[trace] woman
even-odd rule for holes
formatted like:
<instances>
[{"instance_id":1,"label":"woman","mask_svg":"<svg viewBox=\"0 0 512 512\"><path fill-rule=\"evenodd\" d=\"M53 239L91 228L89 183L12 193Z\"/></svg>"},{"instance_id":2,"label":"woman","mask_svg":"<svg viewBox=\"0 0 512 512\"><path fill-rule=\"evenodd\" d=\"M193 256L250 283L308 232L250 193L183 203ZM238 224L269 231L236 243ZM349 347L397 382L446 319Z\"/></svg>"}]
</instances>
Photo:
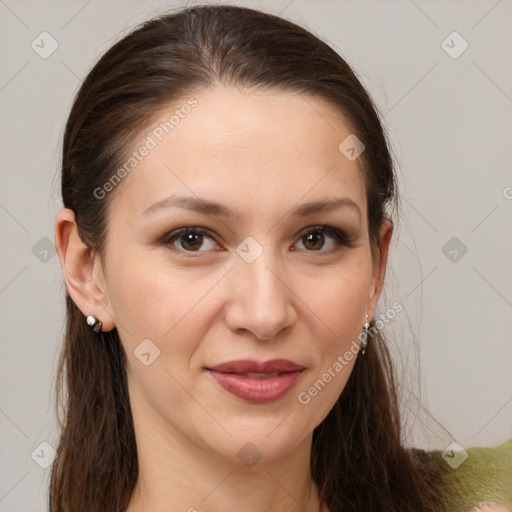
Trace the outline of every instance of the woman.
<instances>
[{"instance_id":1,"label":"woman","mask_svg":"<svg viewBox=\"0 0 512 512\"><path fill-rule=\"evenodd\" d=\"M63 144L62 193L64 206L56 220L56 244L67 288L67 333L59 368L60 394L64 370L68 393L60 443L51 474L50 511L218 511L233 508L249 511L410 511L461 510L486 500L504 501L505 469L479 480L499 478L500 491L471 488L458 498L451 467L437 454L403 447L392 364L378 325L371 323L382 288L393 225L390 215L397 197L394 173L386 138L371 99L346 62L327 45L302 28L280 18L241 7L203 6L152 19L115 44L96 64L80 88L67 123Z\"/></svg>"}]
</instances>

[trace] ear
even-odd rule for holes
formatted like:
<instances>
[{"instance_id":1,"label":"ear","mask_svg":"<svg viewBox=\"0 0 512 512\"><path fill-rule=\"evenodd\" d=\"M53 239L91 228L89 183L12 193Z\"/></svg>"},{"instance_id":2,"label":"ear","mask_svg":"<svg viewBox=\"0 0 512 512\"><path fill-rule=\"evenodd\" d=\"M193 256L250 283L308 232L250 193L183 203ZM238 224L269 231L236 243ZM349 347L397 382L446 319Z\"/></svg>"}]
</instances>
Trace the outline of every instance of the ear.
<instances>
[{"instance_id":1,"label":"ear","mask_svg":"<svg viewBox=\"0 0 512 512\"><path fill-rule=\"evenodd\" d=\"M393 230L393 225L391 221L384 217L381 221L379 230L380 244L380 251L378 248L373 265L373 269L371 287L368 308L368 316L370 320L373 316L382 290L387 261L390 242Z\"/></svg>"},{"instance_id":2,"label":"ear","mask_svg":"<svg viewBox=\"0 0 512 512\"><path fill-rule=\"evenodd\" d=\"M112 330L115 326L114 319L106 290L105 280L100 258L89 248L84 244L79 235L74 213L71 209L63 208L57 215L55 226L55 243L57 252L61 265L66 286L71 298L84 315L84 323L87 316L93 315L102 321L102 331L106 332Z\"/></svg>"}]
</instances>

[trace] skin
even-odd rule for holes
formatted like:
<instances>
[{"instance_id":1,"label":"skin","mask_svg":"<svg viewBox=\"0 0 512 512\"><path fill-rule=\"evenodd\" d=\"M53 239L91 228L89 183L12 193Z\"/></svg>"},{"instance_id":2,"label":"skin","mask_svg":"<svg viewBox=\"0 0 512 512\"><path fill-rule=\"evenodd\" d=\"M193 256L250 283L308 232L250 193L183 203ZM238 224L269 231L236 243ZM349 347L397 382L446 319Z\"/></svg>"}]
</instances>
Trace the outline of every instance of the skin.
<instances>
[{"instance_id":1,"label":"skin","mask_svg":"<svg viewBox=\"0 0 512 512\"><path fill-rule=\"evenodd\" d=\"M127 375L139 457L139 480L127 512L194 511L319 511L318 495L309 470L312 433L329 412L345 386L356 359L350 360L308 405L299 402L298 394L309 389L350 347L361 331L366 312L371 319L381 292L392 226L383 218L380 231L381 249L373 260L368 235L365 189L359 160L349 161L337 147L352 132L347 122L333 106L321 99L275 90L246 91L220 86L194 96L199 104L156 146L105 200L110 201L107 243L101 259L88 251L79 238L72 210L62 209L56 219L56 246L69 293L85 316L92 314L102 320L104 332L116 327L127 355ZM224 391L203 367L241 358L264 361L276 358L290 359L307 367L293 390L275 402L254 405ZM231 219L173 208L148 208L173 194L212 199L241 213L239 218ZM349 206L300 218L289 212L303 203L335 197L352 199L361 214ZM183 238L166 244L158 242L163 235L184 227L204 227L212 234L189 246ZM329 233L309 242L300 230L326 224L347 233L351 246L340 245ZM147 367L133 354L144 338L159 348L161 354ZM235 250L250 235L264 252L249 264ZM236 453L249 442L257 448L260 459L251 467L242 463ZM155 116L155 127L185 101L174 102ZM144 130L131 150L138 149L151 131Z\"/></svg>"}]
</instances>

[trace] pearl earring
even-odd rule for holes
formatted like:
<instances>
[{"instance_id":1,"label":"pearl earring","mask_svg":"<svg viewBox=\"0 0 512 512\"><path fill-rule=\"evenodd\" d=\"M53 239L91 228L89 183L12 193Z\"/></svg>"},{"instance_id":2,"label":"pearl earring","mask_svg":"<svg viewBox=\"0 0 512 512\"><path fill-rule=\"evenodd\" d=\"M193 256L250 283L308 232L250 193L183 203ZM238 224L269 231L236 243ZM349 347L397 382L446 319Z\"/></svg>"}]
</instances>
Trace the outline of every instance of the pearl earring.
<instances>
[{"instance_id":1,"label":"pearl earring","mask_svg":"<svg viewBox=\"0 0 512 512\"><path fill-rule=\"evenodd\" d=\"M366 314L366 319L365 323L363 327L363 332L360 338L361 342L359 352L362 355L366 354L365 353L365 349L367 345L367 341L368 335L369 334L368 329L370 328L369 317L367 313Z\"/></svg>"},{"instance_id":2,"label":"pearl earring","mask_svg":"<svg viewBox=\"0 0 512 512\"><path fill-rule=\"evenodd\" d=\"M94 332L98 334L101 333L102 323L99 319L92 315L88 315L90 316L87 316L86 321L89 326L93 331Z\"/></svg>"}]
</instances>

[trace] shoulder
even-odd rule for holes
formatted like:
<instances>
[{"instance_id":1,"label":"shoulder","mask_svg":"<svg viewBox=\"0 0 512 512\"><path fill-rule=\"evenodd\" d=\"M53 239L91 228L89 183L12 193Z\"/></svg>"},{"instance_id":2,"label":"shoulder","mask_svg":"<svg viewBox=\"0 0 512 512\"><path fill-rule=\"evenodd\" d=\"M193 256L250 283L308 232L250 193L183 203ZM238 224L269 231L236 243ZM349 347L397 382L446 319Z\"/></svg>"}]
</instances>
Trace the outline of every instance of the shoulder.
<instances>
[{"instance_id":1,"label":"shoulder","mask_svg":"<svg viewBox=\"0 0 512 512\"><path fill-rule=\"evenodd\" d=\"M439 476L439 490L445 509L450 511L471 512L490 512L495 511L506 512L512 510L512 438L499 445L491 447L470 447L463 450L436 450L422 453L428 455L428 469ZM418 453L418 449L412 451Z\"/></svg>"}]
</instances>

